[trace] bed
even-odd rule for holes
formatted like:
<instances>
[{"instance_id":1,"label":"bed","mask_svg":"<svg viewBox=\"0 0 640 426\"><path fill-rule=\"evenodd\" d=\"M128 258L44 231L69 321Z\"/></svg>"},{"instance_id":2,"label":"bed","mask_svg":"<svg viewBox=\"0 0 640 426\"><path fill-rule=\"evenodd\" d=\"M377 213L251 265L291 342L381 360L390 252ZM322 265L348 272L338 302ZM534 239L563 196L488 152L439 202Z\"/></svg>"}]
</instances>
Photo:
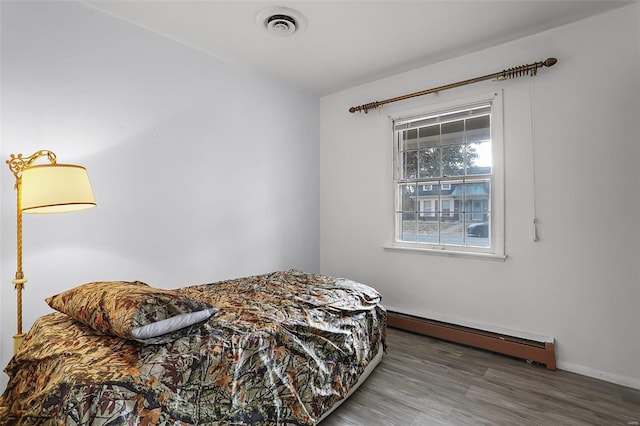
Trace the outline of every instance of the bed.
<instances>
[{"instance_id":1,"label":"bed","mask_svg":"<svg viewBox=\"0 0 640 426\"><path fill-rule=\"evenodd\" d=\"M349 280L290 270L170 290L155 289L140 282L90 283L46 299L57 311L37 319L20 348L4 370L10 377L6 390L0 398L0 425L62 424L67 425L152 425L160 424L209 425L316 425L352 393L381 360L385 349L386 313L379 294L371 287Z\"/></svg>"}]
</instances>

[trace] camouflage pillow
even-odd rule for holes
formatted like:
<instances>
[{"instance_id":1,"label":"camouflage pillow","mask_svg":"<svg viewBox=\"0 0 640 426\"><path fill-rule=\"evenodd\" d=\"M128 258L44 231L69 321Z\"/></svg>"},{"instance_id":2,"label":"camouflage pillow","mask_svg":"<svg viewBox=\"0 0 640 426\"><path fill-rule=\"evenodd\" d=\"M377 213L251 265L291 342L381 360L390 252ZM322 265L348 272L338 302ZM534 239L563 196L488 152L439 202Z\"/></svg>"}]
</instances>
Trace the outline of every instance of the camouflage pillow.
<instances>
[{"instance_id":1,"label":"camouflage pillow","mask_svg":"<svg viewBox=\"0 0 640 426\"><path fill-rule=\"evenodd\" d=\"M114 282L92 282L74 288L46 299L46 303L52 308L69 316L101 333L145 342L160 343L153 341L154 337L166 335L204 320L211 316L217 309L198 299L170 290L154 288L138 281L132 282L116 281Z\"/></svg>"}]
</instances>

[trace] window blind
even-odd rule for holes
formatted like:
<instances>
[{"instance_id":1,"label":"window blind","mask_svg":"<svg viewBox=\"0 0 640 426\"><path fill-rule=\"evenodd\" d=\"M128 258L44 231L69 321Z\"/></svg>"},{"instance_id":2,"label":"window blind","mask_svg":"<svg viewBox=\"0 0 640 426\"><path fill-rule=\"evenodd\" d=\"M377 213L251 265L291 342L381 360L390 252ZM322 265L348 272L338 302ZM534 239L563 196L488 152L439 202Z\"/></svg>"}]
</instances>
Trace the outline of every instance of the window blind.
<instances>
[{"instance_id":1,"label":"window blind","mask_svg":"<svg viewBox=\"0 0 640 426\"><path fill-rule=\"evenodd\" d=\"M483 103L478 105L474 105L462 110L442 112L434 116L406 118L394 121L394 130L399 133L400 151L406 151L420 149L426 149L435 147L479 143L490 140L490 125L491 103Z\"/></svg>"}]
</instances>

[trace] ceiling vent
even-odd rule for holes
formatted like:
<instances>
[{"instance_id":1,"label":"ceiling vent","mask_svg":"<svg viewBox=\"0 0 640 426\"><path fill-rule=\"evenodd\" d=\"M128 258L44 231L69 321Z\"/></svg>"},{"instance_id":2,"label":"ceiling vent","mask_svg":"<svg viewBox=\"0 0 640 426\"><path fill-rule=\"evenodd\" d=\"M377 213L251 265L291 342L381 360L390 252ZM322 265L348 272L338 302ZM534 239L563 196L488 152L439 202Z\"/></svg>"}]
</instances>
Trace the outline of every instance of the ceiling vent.
<instances>
[{"instance_id":1,"label":"ceiling vent","mask_svg":"<svg viewBox=\"0 0 640 426\"><path fill-rule=\"evenodd\" d=\"M283 37L290 36L296 32L306 28L306 19L298 12L292 9L284 7L272 7L263 10L256 16L256 23L261 27L271 34Z\"/></svg>"}]
</instances>

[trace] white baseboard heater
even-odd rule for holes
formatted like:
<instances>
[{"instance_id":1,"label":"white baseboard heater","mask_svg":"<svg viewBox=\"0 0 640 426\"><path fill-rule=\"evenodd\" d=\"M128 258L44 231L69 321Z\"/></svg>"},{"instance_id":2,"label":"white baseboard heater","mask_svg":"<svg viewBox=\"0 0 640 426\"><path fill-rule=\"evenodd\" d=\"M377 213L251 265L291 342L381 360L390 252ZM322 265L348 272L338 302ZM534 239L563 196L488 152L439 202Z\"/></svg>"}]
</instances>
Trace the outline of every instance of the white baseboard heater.
<instances>
[{"instance_id":1,"label":"white baseboard heater","mask_svg":"<svg viewBox=\"0 0 640 426\"><path fill-rule=\"evenodd\" d=\"M389 327L396 328L444 340L462 344L543 364L550 370L556 370L555 347L553 338L544 339L539 341L521 338L435 320L389 311L387 315L387 322Z\"/></svg>"}]
</instances>

